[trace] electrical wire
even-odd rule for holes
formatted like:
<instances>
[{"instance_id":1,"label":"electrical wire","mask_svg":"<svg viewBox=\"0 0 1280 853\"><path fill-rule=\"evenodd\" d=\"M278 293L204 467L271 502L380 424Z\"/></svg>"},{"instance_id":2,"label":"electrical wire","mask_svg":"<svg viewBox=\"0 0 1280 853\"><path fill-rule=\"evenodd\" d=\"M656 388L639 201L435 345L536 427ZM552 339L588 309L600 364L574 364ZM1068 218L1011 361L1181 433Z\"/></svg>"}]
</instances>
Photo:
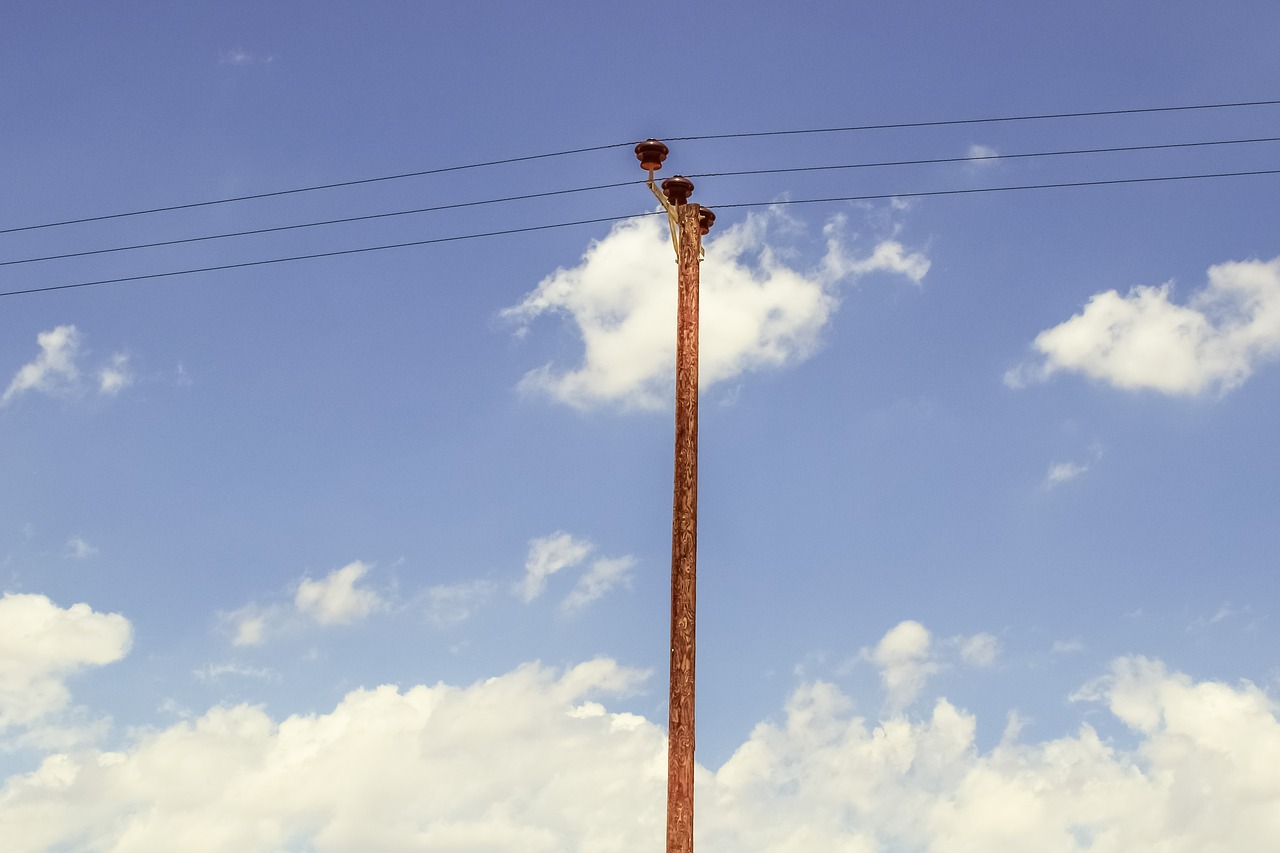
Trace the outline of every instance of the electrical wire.
<instances>
[{"instance_id":1,"label":"electrical wire","mask_svg":"<svg viewBox=\"0 0 1280 853\"><path fill-rule=\"evenodd\" d=\"M170 277L183 275L237 269L297 261L340 256L506 235L533 232L567 227L620 221L633 218L658 215L652 212L507 229L390 244L276 258L164 272L39 287L21 290L0 292L0 297L14 296Z\"/></svg>"},{"instance_id":2,"label":"electrical wire","mask_svg":"<svg viewBox=\"0 0 1280 853\"><path fill-rule=\"evenodd\" d=\"M980 155L849 164L701 173L691 174L686 177L721 177L853 169L877 167L966 163L1057 156L1176 149L1256 143L1280 142L1280 136L1241 139L1124 146L1025 153Z\"/></svg>"},{"instance_id":3,"label":"electrical wire","mask_svg":"<svg viewBox=\"0 0 1280 853\"><path fill-rule=\"evenodd\" d=\"M417 177L601 151L630 146L635 142L627 141L429 169L224 198L192 202L0 229L0 234L14 233L224 204ZM901 129L1126 115L1164 113L1280 105L1280 99L1120 109L909 122L871 124L850 126L666 137L671 141L702 141L894 129Z\"/></svg>"},{"instance_id":4,"label":"electrical wire","mask_svg":"<svg viewBox=\"0 0 1280 853\"><path fill-rule=\"evenodd\" d=\"M629 181L542 192L349 217L119 246L10 260L0 260L0 266L7 266L67 259L111 253L179 245L228 238L248 236L425 213L618 188L635 184L640 181ZM687 177L731 177L802 172L1009 160L1030 158L1192 148L1260 143L1280 142L1280 137L1256 138L1172 143L1037 152L922 159L703 173L692 174Z\"/></svg>"},{"instance_id":5,"label":"electrical wire","mask_svg":"<svg viewBox=\"0 0 1280 853\"><path fill-rule=\"evenodd\" d=\"M420 246L610 222L661 215L656 212L616 216L498 230L414 241L205 267L39 287L10 291L0 291L0 297L6 297L148 280L200 273L219 271ZM871 195L721 204L716 209L727 209L804 204L878 200L892 198L905 198L1101 186L1273 175L1280 175L1280 169L1167 176L960 189Z\"/></svg>"},{"instance_id":6,"label":"electrical wire","mask_svg":"<svg viewBox=\"0 0 1280 853\"><path fill-rule=\"evenodd\" d=\"M0 266L5 266L65 259L117 252L177 245L227 238L256 235L338 224L344 224L393 217L540 198L636 185L643 181L629 181L593 186L549 191L492 199L454 203L429 207L278 226L138 244L111 247L38 257L0 261Z\"/></svg>"},{"instance_id":7,"label":"electrical wire","mask_svg":"<svg viewBox=\"0 0 1280 853\"><path fill-rule=\"evenodd\" d=\"M1011 186L974 188L838 197L830 197L807 199L786 199L776 201L716 204L715 210L783 205L882 200L887 199L963 195L1002 192L1120 185L1272 175L1280 175L1280 169L1186 175L1112 179Z\"/></svg>"},{"instance_id":8,"label":"electrical wire","mask_svg":"<svg viewBox=\"0 0 1280 853\"><path fill-rule=\"evenodd\" d=\"M331 189L446 173L458 171L587 153L628 146L635 143L623 142L594 146L445 167L273 191L226 198L186 203L23 226L0 229L0 234L13 233L158 213L175 211Z\"/></svg>"},{"instance_id":9,"label":"electrical wire","mask_svg":"<svg viewBox=\"0 0 1280 853\"><path fill-rule=\"evenodd\" d=\"M668 141L693 141L767 137L808 134L820 134L857 131L918 128L963 125L1125 115L1280 105L1280 100L1253 101L1123 109L963 119L925 121L788 130L747 132L701 136L667 137Z\"/></svg>"}]
</instances>

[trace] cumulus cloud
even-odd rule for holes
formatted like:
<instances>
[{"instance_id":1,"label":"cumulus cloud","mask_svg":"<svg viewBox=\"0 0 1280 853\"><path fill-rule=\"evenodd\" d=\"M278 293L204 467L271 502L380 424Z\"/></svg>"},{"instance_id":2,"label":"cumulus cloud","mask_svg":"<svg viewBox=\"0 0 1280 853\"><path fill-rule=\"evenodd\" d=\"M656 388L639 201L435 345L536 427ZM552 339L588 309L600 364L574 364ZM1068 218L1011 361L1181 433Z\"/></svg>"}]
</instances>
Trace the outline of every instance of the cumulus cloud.
<instances>
[{"instance_id":1,"label":"cumulus cloud","mask_svg":"<svg viewBox=\"0 0 1280 853\"><path fill-rule=\"evenodd\" d=\"M84 667L105 665L123 658L131 646L132 629L127 619L119 614L102 614L81 603L63 609L43 595L6 593L0 600L0 731L10 726L28 724L66 707L70 698L64 679Z\"/></svg>"},{"instance_id":2,"label":"cumulus cloud","mask_svg":"<svg viewBox=\"0 0 1280 853\"><path fill-rule=\"evenodd\" d=\"M654 217L624 221L588 249L579 265L548 275L522 302L501 312L526 335L531 323L546 314L568 317L585 347L581 365L567 369L548 364L525 375L520 388L581 408L610 404L626 408L658 408L666 405L674 365L675 269L665 220ZM792 227L779 212L754 215L708 239L700 286L701 316L715 320L702 323L700 346L700 383L703 389L755 370L774 368L805 359L818 347L820 334L839 304L838 284L875 272L894 273L918 283L928 270L929 260L892 240L883 241L866 257L854 255L844 246L844 218L833 219L825 229L826 253L813 269L800 269L790 264L787 252L773 247L774 233Z\"/></svg>"},{"instance_id":3,"label":"cumulus cloud","mask_svg":"<svg viewBox=\"0 0 1280 853\"><path fill-rule=\"evenodd\" d=\"M1266 262L1257 260L1225 263L1209 268L1207 285L1192 295L1185 305L1173 301L1171 284L1133 287L1125 296L1113 289L1093 296L1079 314L1039 334L1032 343L1039 357L1006 372L1005 384L1017 388L1064 371L1079 373L1126 390L1150 389L1169 395L1194 395L1207 392L1223 393L1241 385L1258 365L1280 354L1280 258Z\"/></svg>"},{"instance_id":4,"label":"cumulus cloud","mask_svg":"<svg viewBox=\"0 0 1280 853\"><path fill-rule=\"evenodd\" d=\"M34 772L9 779L0 794L0 834L13 849L34 851L69 844L137 852L313 849L319 851L413 850L632 851L636 841L661 832L666 747L660 728L639 717L607 713L595 698L635 691L644 675L600 659L561 672L533 664L468 687L420 686L402 692L391 685L349 693L331 713L274 720L260 709L245 705L215 708L197 719L144 735L125 751L52 755Z\"/></svg>"},{"instance_id":5,"label":"cumulus cloud","mask_svg":"<svg viewBox=\"0 0 1280 853\"><path fill-rule=\"evenodd\" d=\"M21 367L12 379L0 400L0 404L7 404L18 395L32 390L54 395L71 391L80 376L76 361L80 343L79 333L74 325L61 325L49 331L39 333L36 338L40 351L35 360Z\"/></svg>"},{"instance_id":6,"label":"cumulus cloud","mask_svg":"<svg viewBox=\"0 0 1280 853\"><path fill-rule=\"evenodd\" d=\"M890 707L897 709L905 708L914 701L930 677L941 668L931 655L931 634L920 622L907 620L900 623L885 634L874 648L863 652L864 658L871 660L880 670L881 679Z\"/></svg>"},{"instance_id":7,"label":"cumulus cloud","mask_svg":"<svg viewBox=\"0 0 1280 853\"><path fill-rule=\"evenodd\" d=\"M372 567L360 561L354 561L319 580L304 578L299 584L294 601L297 611L312 618L321 625L350 624L368 616L384 607L385 603L374 590L355 587L357 583Z\"/></svg>"},{"instance_id":8,"label":"cumulus cloud","mask_svg":"<svg viewBox=\"0 0 1280 853\"><path fill-rule=\"evenodd\" d=\"M642 717L608 710L611 697L639 689L645 676L608 660L594 660L563 671L534 664L467 686L381 687L350 692L331 712L276 719L252 706L219 707L168 728L139 732L118 751L77 750L49 755L35 771L10 777L0 789L0 835L16 850L96 848L140 852L310 849L323 853L419 849L623 853L662 845L666 744L661 726ZM1059 739L1023 743L1015 724L993 749L978 748L975 717L942 698L917 717L896 713L875 721L855 713L855 702L833 684L813 680L797 687L778 718L759 724L721 768L697 768L698 845L743 853L934 851L953 853L1111 853L1158 850L1174 853L1229 853L1270 849L1280 830L1280 723L1275 702L1254 686L1194 681L1146 658L1128 656L1076 693L1076 702L1096 703L1133 736L1130 748L1106 742L1088 724ZM922 646L906 628L898 637L908 649Z\"/></svg>"}]
</instances>

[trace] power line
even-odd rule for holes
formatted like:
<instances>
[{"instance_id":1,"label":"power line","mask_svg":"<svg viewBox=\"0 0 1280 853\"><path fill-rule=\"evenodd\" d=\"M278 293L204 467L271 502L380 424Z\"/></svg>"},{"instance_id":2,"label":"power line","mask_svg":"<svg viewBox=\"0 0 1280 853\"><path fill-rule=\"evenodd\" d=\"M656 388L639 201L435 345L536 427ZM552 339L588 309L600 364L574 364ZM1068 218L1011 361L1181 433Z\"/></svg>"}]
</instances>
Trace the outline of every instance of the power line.
<instances>
[{"instance_id":1,"label":"power line","mask_svg":"<svg viewBox=\"0 0 1280 853\"><path fill-rule=\"evenodd\" d=\"M659 215L651 212L522 227L383 245L171 271L0 292L0 297L14 296L162 278L380 251L547 230L584 225L605 223ZM738 203L718 204L716 209L727 209L802 204L882 200L892 198L906 198L1117 185L1272 175L1280 174L1280 169L1216 173L1055 183L853 196Z\"/></svg>"},{"instance_id":2,"label":"power line","mask_svg":"<svg viewBox=\"0 0 1280 853\"><path fill-rule=\"evenodd\" d=\"M338 224L344 224L393 217L540 198L636 185L641 181L629 181L616 183L543 192L466 202L462 202L408 210L394 211L334 219L176 239L80 251L61 254L4 261L0 261L0 266L5 266L65 259L117 252L177 245L227 238L256 235Z\"/></svg>"},{"instance_id":3,"label":"power line","mask_svg":"<svg viewBox=\"0 0 1280 853\"><path fill-rule=\"evenodd\" d=\"M712 135L677 137L665 137L669 141L693 141L764 137L809 134L820 134L872 130L901 129L1057 119L1126 115L1280 105L1280 100L1254 101L1124 109L962 119L908 122L805 129L747 132Z\"/></svg>"},{"instance_id":4,"label":"power line","mask_svg":"<svg viewBox=\"0 0 1280 853\"><path fill-rule=\"evenodd\" d=\"M630 141L603 145L571 149L547 153L520 156L474 163L380 176L210 200L186 203L23 226L0 229L0 234L12 233L122 218L149 214L182 210L331 189L474 169L599 151L628 146Z\"/></svg>"},{"instance_id":5,"label":"power line","mask_svg":"<svg viewBox=\"0 0 1280 853\"><path fill-rule=\"evenodd\" d=\"M189 269L39 287L21 290L0 292L0 297L13 296L130 282L201 273L236 269L305 260L334 257L387 250L554 229L575 226L619 221L640 216L656 216L653 212L523 227L382 245L291 256Z\"/></svg>"},{"instance_id":6,"label":"power line","mask_svg":"<svg viewBox=\"0 0 1280 853\"><path fill-rule=\"evenodd\" d=\"M716 210L782 205L882 200L886 199L975 194L1002 192L1149 183L1271 175L1280 174L1280 169L1188 175L1112 179L1027 185L881 194L870 195L759 202L716 204Z\"/></svg>"},{"instance_id":7,"label":"power line","mask_svg":"<svg viewBox=\"0 0 1280 853\"><path fill-rule=\"evenodd\" d=\"M220 239L249 236L410 215L618 188L638 183L628 181L418 208L199 236L119 246L10 260L0 260L0 266L7 266L66 259L118 252L187 244ZM1060 156L1193 148L1260 143L1280 142L1280 137L1203 141L1020 153L888 161L691 174L689 177L732 177L787 173L921 165L963 163Z\"/></svg>"},{"instance_id":8,"label":"power line","mask_svg":"<svg viewBox=\"0 0 1280 853\"><path fill-rule=\"evenodd\" d=\"M217 205L417 177L608 150L633 145L634 141L627 141L429 169L209 200L177 204L0 229L0 234L13 233ZM1280 99L1266 100L1055 113L859 125L851 126L747 132L691 136L667 137L670 141L703 141L797 135L996 123L1209 110L1280 105Z\"/></svg>"},{"instance_id":9,"label":"power line","mask_svg":"<svg viewBox=\"0 0 1280 853\"><path fill-rule=\"evenodd\" d=\"M690 174L688 177L721 177L853 169L879 167L963 163L1072 155L1175 149L1256 143L1280 142L1280 136L1242 139L1124 146L1025 153L983 155L876 162L850 164L779 168Z\"/></svg>"}]
</instances>

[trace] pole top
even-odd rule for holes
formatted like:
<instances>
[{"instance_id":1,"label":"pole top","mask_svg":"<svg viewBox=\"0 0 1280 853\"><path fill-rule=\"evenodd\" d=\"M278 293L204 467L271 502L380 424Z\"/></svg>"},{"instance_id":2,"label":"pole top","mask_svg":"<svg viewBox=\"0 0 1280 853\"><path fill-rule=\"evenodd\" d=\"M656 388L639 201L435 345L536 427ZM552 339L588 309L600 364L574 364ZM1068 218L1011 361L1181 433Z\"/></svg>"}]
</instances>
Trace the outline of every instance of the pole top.
<instances>
[{"instance_id":1,"label":"pole top","mask_svg":"<svg viewBox=\"0 0 1280 853\"><path fill-rule=\"evenodd\" d=\"M684 205L695 188L693 182L687 178L677 175L663 181L661 185L662 190L669 202L674 205Z\"/></svg>"},{"instance_id":2,"label":"pole top","mask_svg":"<svg viewBox=\"0 0 1280 853\"><path fill-rule=\"evenodd\" d=\"M651 173L662 168L662 164L669 152L669 148L665 144L658 140L651 138L635 146L636 156L640 162L641 168Z\"/></svg>"}]
</instances>

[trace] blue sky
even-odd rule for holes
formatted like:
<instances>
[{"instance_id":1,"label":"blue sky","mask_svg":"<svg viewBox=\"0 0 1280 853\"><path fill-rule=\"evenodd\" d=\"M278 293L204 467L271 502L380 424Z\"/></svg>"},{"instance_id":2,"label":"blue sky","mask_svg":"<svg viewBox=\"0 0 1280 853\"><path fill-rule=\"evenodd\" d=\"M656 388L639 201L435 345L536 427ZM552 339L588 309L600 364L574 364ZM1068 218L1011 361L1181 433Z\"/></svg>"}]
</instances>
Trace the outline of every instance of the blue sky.
<instances>
[{"instance_id":1,"label":"blue sky","mask_svg":"<svg viewBox=\"0 0 1280 853\"><path fill-rule=\"evenodd\" d=\"M1280 832L1280 626L1275 617L1280 462L1272 451L1280 388L1280 184L1275 175L948 196L918 192L1278 169L1277 142L1002 160L991 155L1276 137L1278 106L730 139L677 137L1273 100L1280 18L1270 3L1070 4L712 5L341 3L9 4L0 11L0 229L640 140L670 139L667 176L952 157L957 163L697 178L694 200L719 211L703 267L698 746L699 848L744 851L1252 850ZM0 298L0 840L19 851L643 850L661 844L671 490L670 350L675 271L668 242L629 147L174 212L0 234L0 292L607 217L633 220ZM631 186L350 224L34 263L13 260L628 181ZM875 195L877 200L791 205L802 199Z\"/></svg>"}]
</instances>

